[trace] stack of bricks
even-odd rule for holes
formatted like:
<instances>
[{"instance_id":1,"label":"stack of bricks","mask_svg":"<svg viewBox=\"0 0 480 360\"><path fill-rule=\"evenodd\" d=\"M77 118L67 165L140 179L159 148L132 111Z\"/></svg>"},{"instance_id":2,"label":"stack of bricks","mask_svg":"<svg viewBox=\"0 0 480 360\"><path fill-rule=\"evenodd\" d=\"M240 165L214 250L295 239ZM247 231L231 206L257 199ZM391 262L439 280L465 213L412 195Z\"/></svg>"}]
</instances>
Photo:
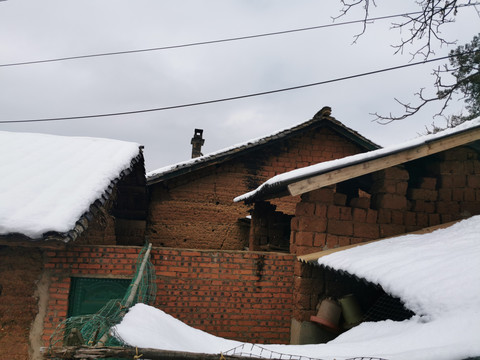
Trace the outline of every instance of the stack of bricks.
<instances>
[{"instance_id":1,"label":"stack of bricks","mask_svg":"<svg viewBox=\"0 0 480 360\"><path fill-rule=\"evenodd\" d=\"M300 255L386 237L394 236L478 214L480 214L480 163L477 153L471 148L457 148L418 160L407 167L399 166L389 168L371 174L370 196L356 197L347 202L347 196L336 191L335 186L318 189L302 195L301 202L297 204L295 217L291 220L291 252Z\"/></svg>"},{"instance_id":2,"label":"stack of bricks","mask_svg":"<svg viewBox=\"0 0 480 360\"><path fill-rule=\"evenodd\" d=\"M294 283L294 302L295 306L292 313L293 318L299 321L306 321L310 320L310 316L316 314L316 308L320 298L320 294L324 292L325 285L324 283L325 279L321 268L316 266L312 266L298 261L295 263L294 274L295 278Z\"/></svg>"},{"instance_id":3,"label":"stack of bricks","mask_svg":"<svg viewBox=\"0 0 480 360\"><path fill-rule=\"evenodd\" d=\"M293 268L294 256L287 254L226 251L204 251L181 249L152 248L152 262L156 269L157 281L157 298L155 306L190 325L218 336L244 341L268 343L288 343L290 338L290 326L292 311ZM71 247L66 250L48 250L46 267L51 275L48 304L45 317L43 341L46 345L56 327L67 315L71 276L84 277L130 278L134 275L136 261L140 248L117 246L81 246Z\"/></svg>"},{"instance_id":4,"label":"stack of bricks","mask_svg":"<svg viewBox=\"0 0 480 360\"><path fill-rule=\"evenodd\" d=\"M458 148L438 155L428 166L430 171L434 171L438 173L438 199L436 203L436 212L440 215L442 223L458 219L464 217L480 213L480 163L477 152L469 148Z\"/></svg>"},{"instance_id":5,"label":"stack of bricks","mask_svg":"<svg viewBox=\"0 0 480 360\"><path fill-rule=\"evenodd\" d=\"M300 255L366 241L378 238L380 233L380 227L377 221L379 212L370 208L370 199L366 197L353 198L348 206L346 203L347 199L346 195L335 192L335 186L316 190L302 195L302 201L297 204L296 214L291 223L291 245L290 252Z\"/></svg>"},{"instance_id":6,"label":"stack of bricks","mask_svg":"<svg viewBox=\"0 0 480 360\"><path fill-rule=\"evenodd\" d=\"M408 187L409 173L402 167L392 167L372 174L373 183L371 191L372 193L372 208L378 211L377 223L379 226L379 237L387 237L405 233L405 213L408 208L408 204L406 195Z\"/></svg>"},{"instance_id":7,"label":"stack of bricks","mask_svg":"<svg viewBox=\"0 0 480 360\"><path fill-rule=\"evenodd\" d=\"M346 204L346 195L335 192L343 186L323 188L302 195L302 201L297 205L296 214L291 223L291 252L300 255L385 237L394 236L471 216L480 214L480 164L478 153L471 148L464 147L450 150L399 166L386 169L371 174L370 197L366 196L353 198ZM314 314L316 301L319 295L324 293L328 285L324 277L316 273L319 269L306 264L298 263L295 271L294 308L293 317L300 321L308 321L310 315Z\"/></svg>"}]
</instances>

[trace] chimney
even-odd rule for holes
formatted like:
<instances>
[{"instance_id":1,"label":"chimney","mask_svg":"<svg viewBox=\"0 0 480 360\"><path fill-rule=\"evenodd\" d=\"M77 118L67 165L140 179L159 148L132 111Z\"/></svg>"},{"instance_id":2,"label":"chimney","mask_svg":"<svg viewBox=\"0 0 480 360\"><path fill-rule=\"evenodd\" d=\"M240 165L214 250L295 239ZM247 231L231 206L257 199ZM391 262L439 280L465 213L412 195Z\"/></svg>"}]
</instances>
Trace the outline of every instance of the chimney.
<instances>
[{"instance_id":1,"label":"chimney","mask_svg":"<svg viewBox=\"0 0 480 360\"><path fill-rule=\"evenodd\" d=\"M201 152L201 148L205 141L202 137L203 133L203 129L195 129L193 138L191 139L192 149L192 158L196 158L201 156L203 155Z\"/></svg>"}]
</instances>

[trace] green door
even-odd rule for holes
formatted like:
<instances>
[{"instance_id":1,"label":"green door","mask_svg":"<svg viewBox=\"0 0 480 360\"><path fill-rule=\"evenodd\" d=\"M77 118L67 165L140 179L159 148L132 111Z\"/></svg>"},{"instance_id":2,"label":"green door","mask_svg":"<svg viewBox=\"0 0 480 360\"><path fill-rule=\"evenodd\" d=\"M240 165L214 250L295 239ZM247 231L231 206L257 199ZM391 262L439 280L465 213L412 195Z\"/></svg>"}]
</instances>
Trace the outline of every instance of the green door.
<instances>
[{"instance_id":1,"label":"green door","mask_svg":"<svg viewBox=\"0 0 480 360\"><path fill-rule=\"evenodd\" d=\"M71 288L69 298L69 304L68 317L73 316L93 314L99 311L109 300L116 299L123 299L130 284L131 280L127 279L88 278L73 277L71 281Z\"/></svg>"}]
</instances>

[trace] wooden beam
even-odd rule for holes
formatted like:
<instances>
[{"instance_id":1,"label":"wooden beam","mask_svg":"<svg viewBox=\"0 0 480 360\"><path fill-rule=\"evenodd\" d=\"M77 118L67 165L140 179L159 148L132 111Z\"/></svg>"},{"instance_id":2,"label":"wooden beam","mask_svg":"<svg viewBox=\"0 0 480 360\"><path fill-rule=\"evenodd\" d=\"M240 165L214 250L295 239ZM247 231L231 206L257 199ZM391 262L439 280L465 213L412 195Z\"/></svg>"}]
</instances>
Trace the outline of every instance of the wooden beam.
<instances>
[{"instance_id":1,"label":"wooden beam","mask_svg":"<svg viewBox=\"0 0 480 360\"><path fill-rule=\"evenodd\" d=\"M354 165L350 165L299 181L288 185L289 192L293 196L298 195L347 180L411 161L475 141L480 139L480 127L468 131L437 139L430 142L421 144L413 148L402 150L398 152L362 162Z\"/></svg>"},{"instance_id":2,"label":"wooden beam","mask_svg":"<svg viewBox=\"0 0 480 360\"><path fill-rule=\"evenodd\" d=\"M251 359L251 357L246 357L218 354L206 354L185 352L161 350L157 349L145 348L119 347L103 347L97 348L93 347L82 346L78 347L53 348L51 349L45 348L42 349L44 359L87 359L120 358L124 358L133 359L137 358L155 360L238 360L242 360ZM273 357L271 360L275 360Z\"/></svg>"},{"instance_id":3,"label":"wooden beam","mask_svg":"<svg viewBox=\"0 0 480 360\"><path fill-rule=\"evenodd\" d=\"M4 239L0 238L0 246L17 247L22 247L50 249L58 250L59 249L63 249L66 247L66 243L62 241L48 240L50 241L38 240L24 240Z\"/></svg>"}]
</instances>

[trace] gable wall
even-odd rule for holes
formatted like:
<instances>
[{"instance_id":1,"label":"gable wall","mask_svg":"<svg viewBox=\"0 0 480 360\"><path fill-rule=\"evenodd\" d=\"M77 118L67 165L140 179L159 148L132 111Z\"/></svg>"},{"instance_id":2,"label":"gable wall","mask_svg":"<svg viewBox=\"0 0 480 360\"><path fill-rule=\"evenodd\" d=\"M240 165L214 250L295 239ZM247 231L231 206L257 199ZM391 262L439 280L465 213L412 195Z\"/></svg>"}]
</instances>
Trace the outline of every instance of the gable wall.
<instances>
[{"instance_id":1,"label":"gable wall","mask_svg":"<svg viewBox=\"0 0 480 360\"><path fill-rule=\"evenodd\" d=\"M247 216L252 207L233 202L234 197L254 189L272 176L297 168L358 153L364 151L359 146L328 128L318 128L287 140L283 140L223 163L215 165L159 183L150 186L150 204L147 234L149 241L158 246L182 248L217 249L227 249L240 250L248 246L248 227L237 220ZM298 198L285 198L272 201L279 211L293 215Z\"/></svg>"},{"instance_id":2,"label":"gable wall","mask_svg":"<svg viewBox=\"0 0 480 360\"><path fill-rule=\"evenodd\" d=\"M273 343L288 343L290 336L290 325L292 308L293 266L294 256L285 254L224 251L203 251L183 249L152 248L152 262L155 266L157 281L157 294L156 307L194 327L222 337L243 341ZM47 254L48 258L45 266L50 273L51 281L43 341L47 345L58 324L65 319L67 313L71 276L117 278L131 278L135 270L135 265L140 248L113 246L72 246L65 250L50 250Z\"/></svg>"},{"instance_id":3,"label":"gable wall","mask_svg":"<svg viewBox=\"0 0 480 360\"><path fill-rule=\"evenodd\" d=\"M371 198L356 198L347 203L346 196L335 192L335 187L322 188L302 195L302 201L297 205L296 216L292 219L291 252L300 255L381 238L399 235L424 228L480 214L480 163L477 152L464 146L405 164L405 166L391 168L371 174ZM315 315L321 286L316 283L320 280L305 270L306 264L297 264L295 278L295 304L294 317L299 321L307 321L311 315Z\"/></svg>"}]
</instances>

